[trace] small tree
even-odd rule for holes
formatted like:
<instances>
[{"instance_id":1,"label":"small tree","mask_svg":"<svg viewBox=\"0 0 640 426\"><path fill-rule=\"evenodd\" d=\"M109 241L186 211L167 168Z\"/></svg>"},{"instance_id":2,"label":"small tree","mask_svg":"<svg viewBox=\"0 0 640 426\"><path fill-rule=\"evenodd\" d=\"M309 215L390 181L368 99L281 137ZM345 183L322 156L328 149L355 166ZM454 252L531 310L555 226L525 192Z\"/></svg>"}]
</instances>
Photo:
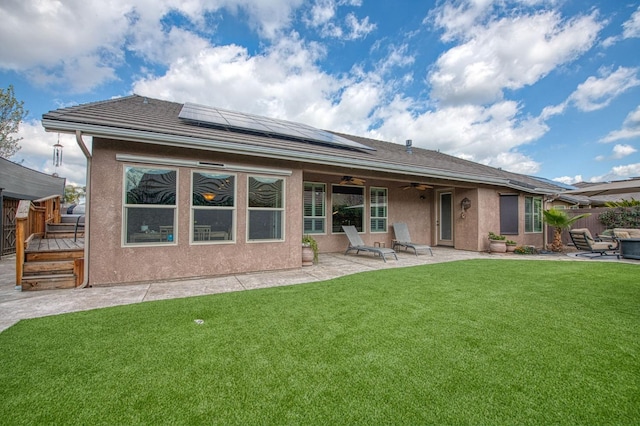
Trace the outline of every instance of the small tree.
<instances>
[{"instance_id":1,"label":"small tree","mask_svg":"<svg viewBox=\"0 0 640 426\"><path fill-rule=\"evenodd\" d=\"M64 198L64 202L69 203L74 203L78 202L81 197L85 195L85 188L71 185L67 185L65 188Z\"/></svg>"},{"instance_id":2,"label":"small tree","mask_svg":"<svg viewBox=\"0 0 640 426\"><path fill-rule=\"evenodd\" d=\"M6 90L0 88L0 157L8 158L14 155L20 148L18 142L23 138L15 138L10 135L18 133L19 125L29 112L23 109L24 102L15 100L13 85L10 85Z\"/></svg>"},{"instance_id":3,"label":"small tree","mask_svg":"<svg viewBox=\"0 0 640 426\"><path fill-rule=\"evenodd\" d=\"M551 246L551 250L554 252L561 252L563 248L562 237L562 230L570 228L573 223L580 219L592 215L589 213L581 214L570 218L564 210L559 210L551 208L553 209L543 211L544 217L544 221L550 226L554 228L554 237Z\"/></svg>"}]
</instances>

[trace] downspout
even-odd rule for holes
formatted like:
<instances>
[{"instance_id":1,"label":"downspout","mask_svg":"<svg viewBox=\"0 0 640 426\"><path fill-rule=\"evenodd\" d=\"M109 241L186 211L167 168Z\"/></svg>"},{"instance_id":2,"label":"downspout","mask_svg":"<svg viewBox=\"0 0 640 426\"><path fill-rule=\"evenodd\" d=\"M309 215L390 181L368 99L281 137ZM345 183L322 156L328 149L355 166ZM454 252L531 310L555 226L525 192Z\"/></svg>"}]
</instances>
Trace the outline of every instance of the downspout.
<instances>
[{"instance_id":1,"label":"downspout","mask_svg":"<svg viewBox=\"0 0 640 426\"><path fill-rule=\"evenodd\" d=\"M88 285L89 273L90 231L90 187L91 165L92 156L82 138L82 132L77 129L75 133L76 137L76 141L86 158L87 162L86 171L85 211L84 248L83 282L76 288L84 288Z\"/></svg>"}]
</instances>

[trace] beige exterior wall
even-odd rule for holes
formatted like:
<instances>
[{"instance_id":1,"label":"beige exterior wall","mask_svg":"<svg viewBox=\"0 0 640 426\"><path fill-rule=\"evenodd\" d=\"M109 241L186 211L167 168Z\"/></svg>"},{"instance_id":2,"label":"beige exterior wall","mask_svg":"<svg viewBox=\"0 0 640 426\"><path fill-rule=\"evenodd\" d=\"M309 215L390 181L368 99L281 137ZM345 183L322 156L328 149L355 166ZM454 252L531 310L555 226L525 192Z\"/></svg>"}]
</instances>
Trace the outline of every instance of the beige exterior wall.
<instances>
[{"instance_id":1,"label":"beige exterior wall","mask_svg":"<svg viewBox=\"0 0 640 426\"><path fill-rule=\"evenodd\" d=\"M360 234L365 244L372 245L378 242L382 243L387 247L391 247L394 236L392 225L395 222L404 222L408 224L412 238L417 242L428 244L433 244L431 227L432 221L433 201L432 190L421 191L414 189L402 189L404 183L391 180L371 178L368 177L364 186L366 203L365 215L367 219L365 226L366 232ZM344 251L348 246L348 238L342 233L333 233L331 229L331 187L340 181L341 176L321 173L304 173L304 181L322 183L326 184L327 194L327 232L323 234L313 234L321 252L337 252ZM371 187L386 188L388 195L388 225L387 232L379 232L371 233L368 219L370 213L368 209L370 198L369 192Z\"/></svg>"},{"instance_id":2,"label":"beige exterior wall","mask_svg":"<svg viewBox=\"0 0 640 426\"><path fill-rule=\"evenodd\" d=\"M209 244L191 244L189 240L190 216L191 168L178 167L178 203L176 239L176 245L140 246L123 246L123 170L127 163L116 160L116 154L121 153L215 162L226 162L235 158L218 154L181 152L170 148L145 149L145 145L94 139L91 177L89 285L100 285L127 282L162 280L226 274L254 271L293 268L301 265L302 190L302 171L292 170L291 176L284 177L286 203L284 231L285 242L246 242L246 224L247 180L250 173L236 172L236 242ZM272 161L267 167L275 169L283 165Z\"/></svg>"},{"instance_id":3,"label":"beige exterior wall","mask_svg":"<svg viewBox=\"0 0 640 426\"><path fill-rule=\"evenodd\" d=\"M90 231L87 237L90 246L88 284L93 285L180 279L258 271L298 268L302 263L301 247L303 211L303 181L326 183L327 231L323 235L314 234L321 252L342 252L348 247L348 240L344 234L331 232L331 186L338 183L345 172L330 167L314 166L314 171L303 171L304 165L275 160L174 148L94 138L90 185ZM249 175L260 175L259 172L236 172L236 234L234 242L207 244L190 244L191 211L190 207L192 167L162 166L178 170L178 193L175 244L128 246L123 245L123 175L125 166L134 164L116 160L116 154L124 154L192 161L202 161L247 167L277 169L291 172L291 176L282 176L285 182L285 207L284 242L247 242L247 183ZM414 242L436 246L438 242L438 190L445 190L452 193L453 246L457 250L488 251L488 231L500 232L500 189L491 187L471 188L440 182L431 189L420 191L414 188L403 188L411 177L400 179L371 172L364 173L351 170L349 174L365 177L365 232L360 235L368 246L378 242L392 248L394 222L406 222ZM370 187L388 188L388 232L370 233L369 215ZM520 235L507 237L520 243L542 247L542 234L524 234L524 194L519 195ZM465 197L471 201L471 207L462 214L461 202ZM136 164L145 168L149 164Z\"/></svg>"}]
</instances>

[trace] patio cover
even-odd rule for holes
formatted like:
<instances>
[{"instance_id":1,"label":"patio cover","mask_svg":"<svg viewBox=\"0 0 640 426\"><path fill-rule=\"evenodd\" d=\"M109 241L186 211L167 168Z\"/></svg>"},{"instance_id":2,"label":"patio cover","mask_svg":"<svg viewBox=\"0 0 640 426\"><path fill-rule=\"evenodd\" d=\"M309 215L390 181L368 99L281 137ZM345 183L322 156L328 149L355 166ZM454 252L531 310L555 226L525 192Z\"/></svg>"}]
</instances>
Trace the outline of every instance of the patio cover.
<instances>
[{"instance_id":1,"label":"patio cover","mask_svg":"<svg viewBox=\"0 0 640 426\"><path fill-rule=\"evenodd\" d=\"M570 190L562 193L562 194L573 195L594 196L601 195L624 194L640 192L640 177L639 179L635 179L620 181L614 181L606 183L598 184L574 190Z\"/></svg>"}]
</instances>

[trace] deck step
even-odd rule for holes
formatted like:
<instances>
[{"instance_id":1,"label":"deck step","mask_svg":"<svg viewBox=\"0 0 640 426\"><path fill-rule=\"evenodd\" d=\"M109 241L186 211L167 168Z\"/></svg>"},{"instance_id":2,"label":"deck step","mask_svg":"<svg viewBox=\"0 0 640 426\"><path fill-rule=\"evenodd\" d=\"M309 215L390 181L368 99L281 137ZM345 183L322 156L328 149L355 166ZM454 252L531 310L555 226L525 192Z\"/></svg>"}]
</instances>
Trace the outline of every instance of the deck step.
<instances>
[{"instance_id":1,"label":"deck step","mask_svg":"<svg viewBox=\"0 0 640 426\"><path fill-rule=\"evenodd\" d=\"M45 290L75 288L76 278L74 274L53 274L51 275L27 276L22 276L22 291Z\"/></svg>"},{"instance_id":2,"label":"deck step","mask_svg":"<svg viewBox=\"0 0 640 426\"><path fill-rule=\"evenodd\" d=\"M49 223L45 226L51 230L62 229L68 229L66 228L74 229L76 225L75 222L62 222L58 223Z\"/></svg>"},{"instance_id":3,"label":"deck step","mask_svg":"<svg viewBox=\"0 0 640 426\"><path fill-rule=\"evenodd\" d=\"M84 237L84 230L80 229L79 229L77 233L77 236L74 230L68 231L50 231L48 230L45 235L46 238L72 238L70 239Z\"/></svg>"},{"instance_id":4,"label":"deck step","mask_svg":"<svg viewBox=\"0 0 640 426\"><path fill-rule=\"evenodd\" d=\"M79 215L61 215L61 223L72 223L75 225L78 219Z\"/></svg>"},{"instance_id":5,"label":"deck step","mask_svg":"<svg viewBox=\"0 0 640 426\"><path fill-rule=\"evenodd\" d=\"M23 266L23 276L33 276L41 274L49 275L68 274L73 273L74 266L74 262L73 258L68 260L26 262Z\"/></svg>"}]
</instances>

